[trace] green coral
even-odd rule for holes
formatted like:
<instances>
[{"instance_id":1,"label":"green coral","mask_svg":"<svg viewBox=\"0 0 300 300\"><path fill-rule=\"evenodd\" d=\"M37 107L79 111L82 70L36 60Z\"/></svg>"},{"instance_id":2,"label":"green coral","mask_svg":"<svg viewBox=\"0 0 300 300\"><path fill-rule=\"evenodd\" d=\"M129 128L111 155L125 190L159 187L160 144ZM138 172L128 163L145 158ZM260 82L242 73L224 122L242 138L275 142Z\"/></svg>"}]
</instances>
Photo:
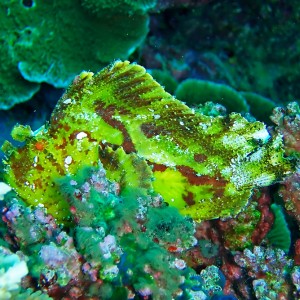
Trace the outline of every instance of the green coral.
<instances>
[{"instance_id":1,"label":"green coral","mask_svg":"<svg viewBox=\"0 0 300 300\"><path fill-rule=\"evenodd\" d=\"M194 226L192 220L181 218L178 210L173 207L166 206L159 209L155 208L150 208L148 213L147 232L151 237L157 241L163 240L167 243L172 244L176 244L178 239L183 239L181 240L187 241L189 236L193 231Z\"/></svg>"},{"instance_id":2,"label":"green coral","mask_svg":"<svg viewBox=\"0 0 300 300\"><path fill-rule=\"evenodd\" d=\"M270 125L271 122L270 117L274 108L276 106L274 102L267 98L255 93L247 92L240 92L240 95L244 97L249 105L250 109L250 113L256 118L261 121L263 121Z\"/></svg>"},{"instance_id":3,"label":"green coral","mask_svg":"<svg viewBox=\"0 0 300 300\"><path fill-rule=\"evenodd\" d=\"M30 208L23 203L21 199L17 198L13 192L5 197L5 206L9 207L10 213L6 215L5 219L6 223L10 223L10 231L5 233L7 237L12 231L17 240L16 244L19 250L19 255L26 258L26 267L29 271L31 277L38 279L43 274L49 278L55 278L55 281L61 286L66 286L71 279L80 274L79 263L80 256L77 252L72 241L66 233L59 230L53 221L53 218L46 215L46 210L42 207ZM43 294L37 293L33 293L30 299L49 299ZM18 295L23 295L23 291L18 290ZM30 294L27 290L24 295ZM15 299L25 299L20 297Z\"/></svg>"},{"instance_id":4,"label":"green coral","mask_svg":"<svg viewBox=\"0 0 300 300\"><path fill-rule=\"evenodd\" d=\"M156 5L157 0L113 0L115 1L107 0L81 0L83 6L91 11L96 14L100 14L101 16L101 10L106 9L112 9L118 12L122 12L123 10L127 11L131 13L140 12L145 12L152 8Z\"/></svg>"},{"instance_id":5,"label":"green coral","mask_svg":"<svg viewBox=\"0 0 300 300\"><path fill-rule=\"evenodd\" d=\"M167 71L165 70L153 69L149 71L149 72L158 83L161 84L168 93L174 94L176 89L178 85L178 83L171 74Z\"/></svg>"},{"instance_id":6,"label":"green coral","mask_svg":"<svg viewBox=\"0 0 300 300\"><path fill-rule=\"evenodd\" d=\"M187 79L179 84L175 92L176 97L180 100L185 102L190 105L193 104L203 104L206 102L211 101L223 105L227 108L229 112L248 112L249 108L245 100L237 91L230 87L224 84L219 84L212 82L203 80L193 79Z\"/></svg>"},{"instance_id":7,"label":"green coral","mask_svg":"<svg viewBox=\"0 0 300 300\"><path fill-rule=\"evenodd\" d=\"M267 235L267 238L270 244L277 248L281 249L287 253L289 251L291 244L291 234L288 226L281 206L276 204L272 204L271 209L274 215L274 222L273 226Z\"/></svg>"},{"instance_id":8,"label":"green coral","mask_svg":"<svg viewBox=\"0 0 300 300\"><path fill-rule=\"evenodd\" d=\"M80 74L59 101L51 117L50 123L42 127L27 139L23 147L14 149L6 144L4 148L7 153L5 176L7 181L27 203L34 205L39 203L45 205L53 216L63 221L69 216L69 206L58 187L58 179L66 175L73 175L86 166L97 166L100 159L107 171L108 178L119 183L122 190L138 187L142 181L147 187L162 195L166 202L179 209L182 214L189 215L198 220L232 216L241 211L247 203L253 187L269 185L291 172L291 163L283 157L282 140L280 134L271 138L263 123L248 121L236 112L224 117L212 117L197 113L164 91L162 87L139 65L118 61L96 74L85 72ZM143 166L144 173L137 172L138 166Z\"/></svg>"},{"instance_id":9,"label":"green coral","mask_svg":"<svg viewBox=\"0 0 300 300\"><path fill-rule=\"evenodd\" d=\"M99 1L99 13L95 15L82 8L80 0L70 1L66 0L60 1L56 0L48 2L37 0L33 1L31 7L18 0L9 1L5 0L0 3L0 40L1 44L0 55L0 109L8 109L17 103L30 99L38 91L41 82L46 82L57 87L66 87L77 74L84 69L97 70L105 65L116 57L125 59L141 44L148 31L148 17L146 10L140 11L117 10L119 3L110 9L106 9L104 3Z\"/></svg>"},{"instance_id":10,"label":"green coral","mask_svg":"<svg viewBox=\"0 0 300 300\"><path fill-rule=\"evenodd\" d=\"M256 93L248 92L239 92L227 85L223 84L218 84L214 82L195 79L187 79L179 84L175 92L176 97L181 100L192 106L199 105L203 105L208 102L218 103L226 107L228 112L239 112L244 113L248 112L258 120L270 124L270 116L276 105L273 101Z\"/></svg>"},{"instance_id":11,"label":"green coral","mask_svg":"<svg viewBox=\"0 0 300 300\"><path fill-rule=\"evenodd\" d=\"M100 288L101 298L106 299L114 298L115 289L120 289L118 293L128 293L125 289L120 287L124 284L133 288L141 294L149 290L154 298L164 295L168 299L174 295L181 283L181 271L171 264L175 260L165 248L170 242L176 243L180 240L181 249L185 249L192 244L188 240L193 240L194 224L185 217L181 216L176 209L162 205L162 201L158 201L157 196L146 195L143 187L129 193L127 191L119 196L116 195L116 187L114 183L107 180L102 166L99 163L99 167L86 170L78 176L67 176L61 180L62 188L74 209L75 233L75 240L77 249L92 266L100 269L99 276L106 284ZM109 283L114 284L114 289L112 289ZM86 181L82 181L85 176ZM183 228L185 232L181 233Z\"/></svg>"},{"instance_id":12,"label":"green coral","mask_svg":"<svg viewBox=\"0 0 300 300\"><path fill-rule=\"evenodd\" d=\"M28 289L25 291L23 291L19 293L12 298L9 299L12 300L25 300L23 299L30 300L49 300L54 299L45 294L40 291L36 291L35 293L32 289Z\"/></svg>"}]
</instances>

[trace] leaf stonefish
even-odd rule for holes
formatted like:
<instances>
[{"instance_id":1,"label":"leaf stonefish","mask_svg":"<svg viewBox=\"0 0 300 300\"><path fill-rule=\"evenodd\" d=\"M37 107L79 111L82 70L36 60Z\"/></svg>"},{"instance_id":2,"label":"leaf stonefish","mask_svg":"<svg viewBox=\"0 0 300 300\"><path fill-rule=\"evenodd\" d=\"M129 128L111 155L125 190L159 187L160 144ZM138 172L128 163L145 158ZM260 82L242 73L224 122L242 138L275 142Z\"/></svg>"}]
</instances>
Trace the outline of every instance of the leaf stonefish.
<instances>
[{"instance_id":1,"label":"leaf stonefish","mask_svg":"<svg viewBox=\"0 0 300 300\"><path fill-rule=\"evenodd\" d=\"M100 160L106 169L108 179L119 182L122 188L139 186L145 182L148 189L160 194L169 205L177 207L182 214L189 215L197 221L236 215L246 205L254 187L267 186L290 172L291 168L290 162L284 158L281 135L275 135L272 139L262 122L249 122L239 114L233 113L227 116L211 117L196 112L166 92L141 66L124 61L117 61L95 74L83 71L74 81L59 101L52 114L50 122L31 134L27 134L24 147L16 148L9 147L7 142L3 147L7 157L5 161L5 179L26 202L32 205L43 204L53 216L62 222L70 215L68 203L59 188L58 180L67 175L74 175L84 166L97 166ZM17 126L14 131L16 136L24 131L24 127Z\"/></svg>"}]
</instances>

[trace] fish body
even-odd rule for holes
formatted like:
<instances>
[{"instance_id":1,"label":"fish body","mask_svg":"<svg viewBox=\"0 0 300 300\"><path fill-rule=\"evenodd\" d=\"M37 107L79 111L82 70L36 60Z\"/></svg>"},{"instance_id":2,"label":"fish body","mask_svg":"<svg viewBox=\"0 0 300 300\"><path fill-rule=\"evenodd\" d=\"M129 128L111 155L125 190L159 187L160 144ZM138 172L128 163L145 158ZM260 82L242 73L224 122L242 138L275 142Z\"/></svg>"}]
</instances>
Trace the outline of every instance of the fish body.
<instances>
[{"instance_id":1,"label":"fish body","mask_svg":"<svg viewBox=\"0 0 300 300\"><path fill-rule=\"evenodd\" d=\"M63 221L69 214L68 204L58 187L57 180L63 176L76 174L81 167L98 165L100 159L107 171L108 179L121 182L121 188L127 185L138 186L144 181L147 188L162 195L165 201L179 209L182 214L189 215L197 221L236 215L246 205L254 187L270 185L290 172L291 168L290 162L284 158L281 135L270 136L264 124L260 122L249 122L239 114L233 113L227 116L211 117L196 112L166 92L141 66L124 61L117 61L95 74L86 71L76 77L73 83L59 101L51 117L51 121L27 138L24 146L10 150L6 160L6 180L27 203L34 205L42 204L48 208L48 212L58 219Z\"/></svg>"}]
</instances>

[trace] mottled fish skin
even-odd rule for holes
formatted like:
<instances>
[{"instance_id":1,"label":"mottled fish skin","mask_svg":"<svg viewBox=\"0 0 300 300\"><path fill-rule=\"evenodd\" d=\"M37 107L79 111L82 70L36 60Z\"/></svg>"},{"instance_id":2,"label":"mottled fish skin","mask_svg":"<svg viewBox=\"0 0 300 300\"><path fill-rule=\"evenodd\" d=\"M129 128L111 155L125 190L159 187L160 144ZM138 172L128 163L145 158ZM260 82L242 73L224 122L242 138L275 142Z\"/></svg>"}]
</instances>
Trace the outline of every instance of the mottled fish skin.
<instances>
[{"instance_id":1,"label":"mottled fish skin","mask_svg":"<svg viewBox=\"0 0 300 300\"><path fill-rule=\"evenodd\" d=\"M51 117L50 123L41 128L27 139L23 147L10 150L6 162L6 180L27 203L34 205L43 204L53 216L62 221L69 216L68 204L58 187L57 180L63 176L70 174L74 175L83 166L97 166L100 159L107 171L107 178L121 182L121 188L127 185L138 186L144 181L146 188L161 194L166 202L176 207L184 214L189 215L197 221L236 215L246 205L254 187L267 186L289 173L291 169L290 162L283 157L282 137L278 135L271 138L264 124L260 122L249 122L239 114L233 113L225 117L210 117L199 114L166 92L141 66L124 61L117 61L96 74L85 72L76 77L73 83L59 101Z\"/></svg>"}]
</instances>

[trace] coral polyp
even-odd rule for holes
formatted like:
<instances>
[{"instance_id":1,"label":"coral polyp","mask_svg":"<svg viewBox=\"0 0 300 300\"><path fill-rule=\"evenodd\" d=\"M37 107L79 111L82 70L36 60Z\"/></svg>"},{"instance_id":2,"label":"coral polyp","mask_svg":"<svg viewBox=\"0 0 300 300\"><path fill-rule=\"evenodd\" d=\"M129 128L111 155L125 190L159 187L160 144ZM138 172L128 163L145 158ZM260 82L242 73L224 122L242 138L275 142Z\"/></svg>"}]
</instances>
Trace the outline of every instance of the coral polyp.
<instances>
[{"instance_id":1,"label":"coral polyp","mask_svg":"<svg viewBox=\"0 0 300 300\"><path fill-rule=\"evenodd\" d=\"M196 220L203 220L236 215L247 203L252 191L253 187L270 185L291 171L291 163L284 158L281 134L270 136L264 124L260 122L249 122L239 114L233 113L228 116L209 117L196 112L166 92L141 66L124 61L117 61L95 74L86 71L76 77L73 83L59 101L52 115L49 123L26 137L25 145L19 148L5 146L7 156L5 175L6 180L27 203L32 205L43 204L54 217L63 222L67 219L70 213L69 205L60 190L57 183L64 175L74 175L85 166L96 167L100 159L106 171L109 179L119 183L122 192L128 187L139 187L142 182L146 182L147 188L162 195L165 201L185 215L189 215ZM18 136L18 126L13 132Z\"/></svg>"}]
</instances>

